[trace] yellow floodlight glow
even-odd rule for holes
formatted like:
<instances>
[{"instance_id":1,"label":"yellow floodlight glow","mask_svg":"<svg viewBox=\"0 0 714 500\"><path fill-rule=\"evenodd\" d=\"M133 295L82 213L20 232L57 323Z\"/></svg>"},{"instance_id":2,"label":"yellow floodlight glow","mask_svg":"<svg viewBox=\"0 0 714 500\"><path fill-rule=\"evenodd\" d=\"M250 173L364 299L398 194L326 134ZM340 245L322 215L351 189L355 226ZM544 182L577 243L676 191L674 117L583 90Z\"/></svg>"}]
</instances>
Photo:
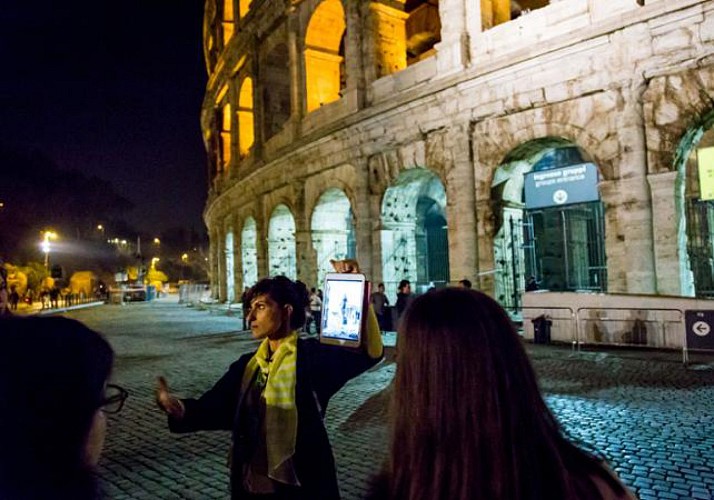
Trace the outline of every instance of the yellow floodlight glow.
<instances>
[{"instance_id":1,"label":"yellow floodlight glow","mask_svg":"<svg viewBox=\"0 0 714 500\"><path fill-rule=\"evenodd\" d=\"M700 189L700 200L714 200L714 147L707 147L705 148L698 149L697 154Z\"/></svg>"}]
</instances>

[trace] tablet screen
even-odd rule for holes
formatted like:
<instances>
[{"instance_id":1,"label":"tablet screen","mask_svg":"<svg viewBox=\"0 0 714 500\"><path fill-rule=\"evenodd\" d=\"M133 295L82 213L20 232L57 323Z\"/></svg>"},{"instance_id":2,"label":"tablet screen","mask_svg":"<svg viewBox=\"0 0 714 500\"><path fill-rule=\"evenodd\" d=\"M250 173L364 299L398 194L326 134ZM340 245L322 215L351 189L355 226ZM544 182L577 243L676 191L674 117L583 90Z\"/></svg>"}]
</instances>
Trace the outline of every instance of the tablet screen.
<instances>
[{"instance_id":1,"label":"tablet screen","mask_svg":"<svg viewBox=\"0 0 714 500\"><path fill-rule=\"evenodd\" d=\"M364 304L364 293L365 283L363 275L351 275L347 274L339 275L329 274L325 283L325 298L323 306L321 338L326 341L333 340L339 343L349 343L353 345L359 344Z\"/></svg>"}]
</instances>

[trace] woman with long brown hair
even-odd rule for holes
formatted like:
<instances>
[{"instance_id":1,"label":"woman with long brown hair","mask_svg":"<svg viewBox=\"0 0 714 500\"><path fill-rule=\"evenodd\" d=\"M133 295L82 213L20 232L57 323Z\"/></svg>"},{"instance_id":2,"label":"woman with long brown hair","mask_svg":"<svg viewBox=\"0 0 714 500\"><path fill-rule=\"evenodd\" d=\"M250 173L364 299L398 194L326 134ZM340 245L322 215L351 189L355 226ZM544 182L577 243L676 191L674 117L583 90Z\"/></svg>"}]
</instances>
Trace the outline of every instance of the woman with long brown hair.
<instances>
[{"instance_id":1,"label":"woman with long brown hair","mask_svg":"<svg viewBox=\"0 0 714 500\"><path fill-rule=\"evenodd\" d=\"M399 328L396 371L392 405L392 431L391 454L385 471L375 482L372 498L445 500L596 499L625 499L633 497L599 459L575 446L564 437L558 423L541 396L532 367L508 316L496 302L481 292L462 288L447 288L430 292L415 299Z\"/></svg>"}]
</instances>

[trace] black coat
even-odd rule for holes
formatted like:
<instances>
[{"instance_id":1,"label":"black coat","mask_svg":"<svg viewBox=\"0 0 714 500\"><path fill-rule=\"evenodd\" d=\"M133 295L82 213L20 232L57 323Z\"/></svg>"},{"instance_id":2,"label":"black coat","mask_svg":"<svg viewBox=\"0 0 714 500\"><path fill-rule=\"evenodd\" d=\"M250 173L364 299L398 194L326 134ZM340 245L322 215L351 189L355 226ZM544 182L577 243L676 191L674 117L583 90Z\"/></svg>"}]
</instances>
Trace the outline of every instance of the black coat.
<instances>
[{"instance_id":1,"label":"black coat","mask_svg":"<svg viewBox=\"0 0 714 500\"><path fill-rule=\"evenodd\" d=\"M329 399L349 380L362 373L378 362L362 351L320 344L316 339L298 339L296 374L296 402L298 421L295 454L293 462L301 485L291 497L296 499L315 500L340 499L333 456L323 419ZM245 369L254 352L243 356L231 365L227 373L208 391L198 399L184 399L185 415L180 421L169 417L169 427L172 432L191 432L199 430L231 430L233 439L231 482L233 499L242 499L242 464L250 458L245 450L251 448L250 442L259 432L259 422L255 419L255 430L252 436L241 435L237 427L238 410L245 395L241 393L241 385Z\"/></svg>"}]
</instances>

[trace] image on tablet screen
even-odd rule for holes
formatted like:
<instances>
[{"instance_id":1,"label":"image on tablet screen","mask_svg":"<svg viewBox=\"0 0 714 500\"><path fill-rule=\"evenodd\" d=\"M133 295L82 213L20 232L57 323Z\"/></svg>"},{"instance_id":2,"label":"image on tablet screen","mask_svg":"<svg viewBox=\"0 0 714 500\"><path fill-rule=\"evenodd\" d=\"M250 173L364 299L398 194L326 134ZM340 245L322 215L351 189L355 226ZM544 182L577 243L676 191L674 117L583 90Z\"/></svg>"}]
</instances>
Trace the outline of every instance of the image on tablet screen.
<instances>
[{"instance_id":1,"label":"image on tablet screen","mask_svg":"<svg viewBox=\"0 0 714 500\"><path fill-rule=\"evenodd\" d=\"M357 341L359 337L362 316L363 298L363 281L327 281L326 302L324 307L322 336L337 339Z\"/></svg>"}]
</instances>

